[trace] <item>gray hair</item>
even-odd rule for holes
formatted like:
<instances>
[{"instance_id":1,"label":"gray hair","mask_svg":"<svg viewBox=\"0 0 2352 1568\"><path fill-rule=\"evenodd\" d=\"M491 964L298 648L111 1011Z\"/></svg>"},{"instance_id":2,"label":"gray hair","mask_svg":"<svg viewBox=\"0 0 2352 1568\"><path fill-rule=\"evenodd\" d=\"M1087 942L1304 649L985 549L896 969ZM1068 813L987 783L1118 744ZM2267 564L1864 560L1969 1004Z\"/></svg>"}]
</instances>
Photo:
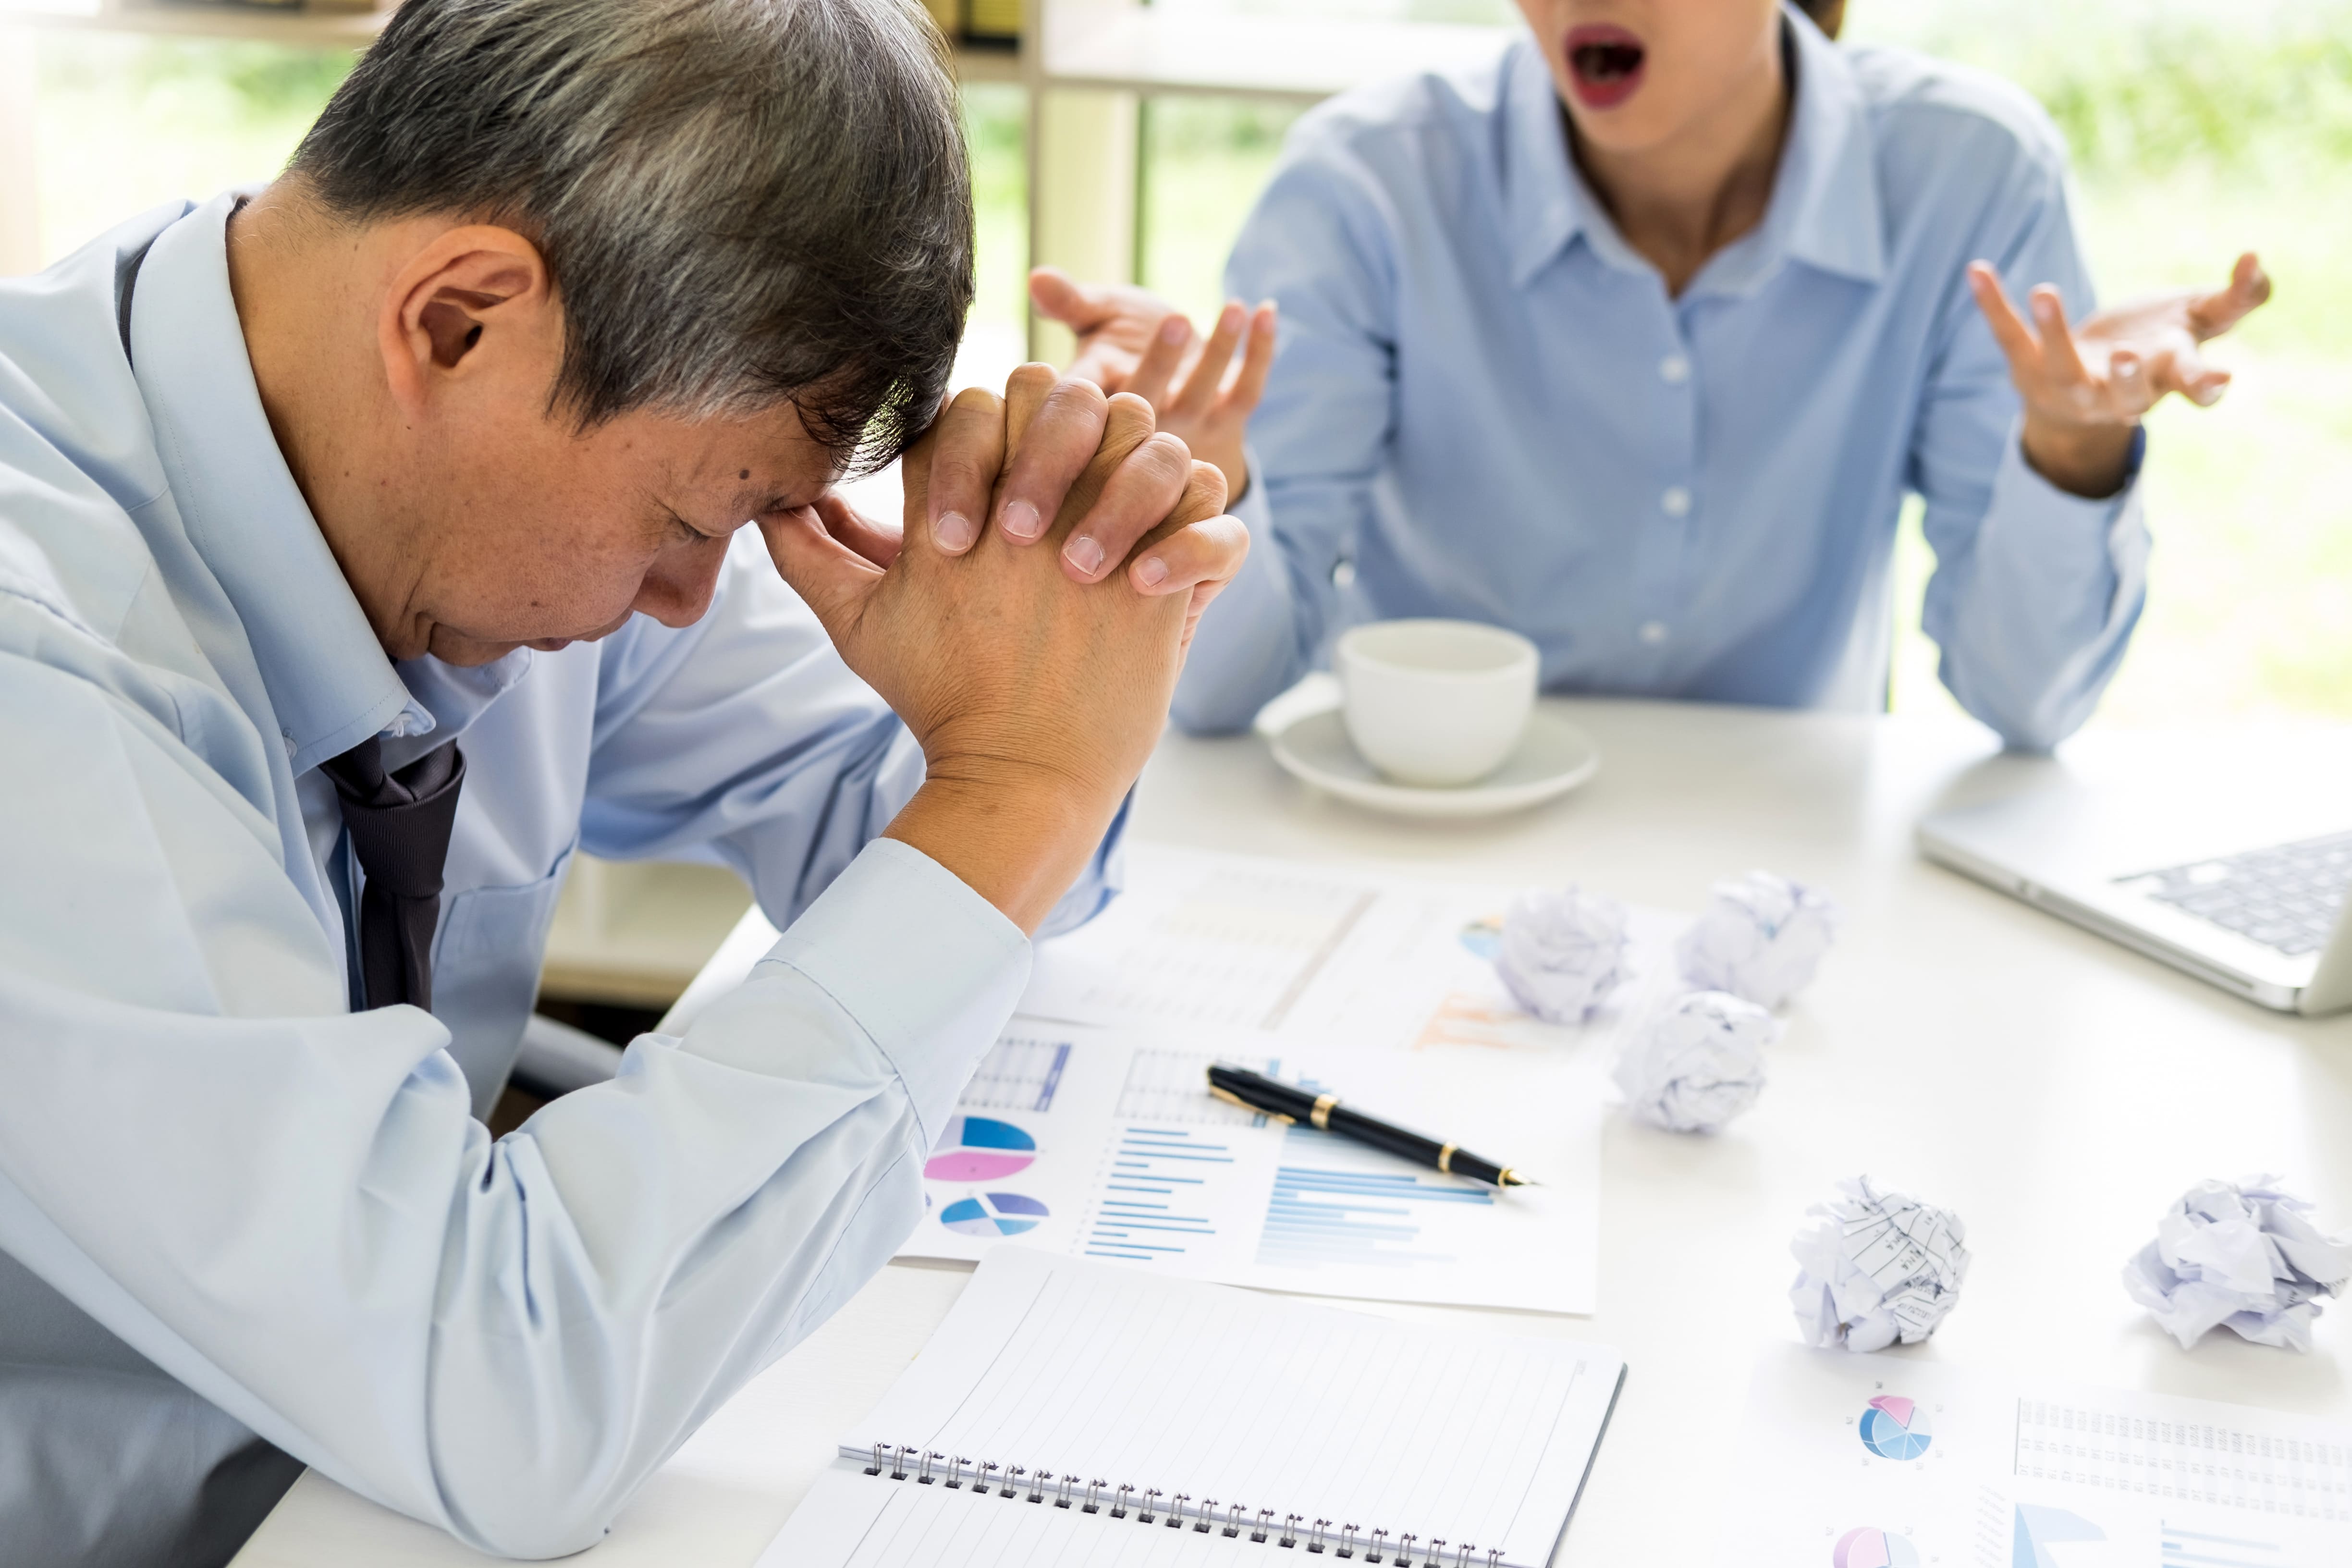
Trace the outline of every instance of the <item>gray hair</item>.
<instances>
[{"instance_id":1,"label":"gray hair","mask_svg":"<svg viewBox=\"0 0 2352 1568\"><path fill-rule=\"evenodd\" d=\"M973 227L967 150L945 47L915 0L404 0L301 142L289 169L338 220L359 222L444 213L514 227L541 247L564 310L566 345L551 404L586 426L640 407L691 418L761 411L789 401L845 469L866 470L893 459L929 425L942 395L973 293Z\"/></svg>"}]
</instances>

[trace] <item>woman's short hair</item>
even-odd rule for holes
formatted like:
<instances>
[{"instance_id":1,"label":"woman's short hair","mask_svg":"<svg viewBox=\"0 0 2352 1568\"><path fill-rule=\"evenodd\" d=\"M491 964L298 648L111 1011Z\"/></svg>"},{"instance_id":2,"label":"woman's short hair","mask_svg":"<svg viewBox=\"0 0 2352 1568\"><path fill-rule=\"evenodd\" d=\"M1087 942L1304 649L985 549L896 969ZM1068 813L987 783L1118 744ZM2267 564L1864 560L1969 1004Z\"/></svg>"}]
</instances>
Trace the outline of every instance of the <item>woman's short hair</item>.
<instances>
[{"instance_id":1,"label":"woman's short hair","mask_svg":"<svg viewBox=\"0 0 2352 1568\"><path fill-rule=\"evenodd\" d=\"M973 292L973 214L958 95L942 42L915 0L404 0L301 143L289 170L339 219L359 223L438 212L513 226L541 247L564 310L566 342L552 403L584 426L643 406L695 417L792 405L848 470L887 463L928 426L946 385Z\"/></svg>"}]
</instances>

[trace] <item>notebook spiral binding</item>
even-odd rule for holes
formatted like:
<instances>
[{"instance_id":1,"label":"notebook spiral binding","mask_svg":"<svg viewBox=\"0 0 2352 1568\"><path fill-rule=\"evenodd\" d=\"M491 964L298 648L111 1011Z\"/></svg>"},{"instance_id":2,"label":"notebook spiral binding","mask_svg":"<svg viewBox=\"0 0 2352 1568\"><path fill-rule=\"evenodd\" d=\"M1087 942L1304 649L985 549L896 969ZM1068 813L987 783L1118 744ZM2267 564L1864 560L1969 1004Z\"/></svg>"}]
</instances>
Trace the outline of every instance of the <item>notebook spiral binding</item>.
<instances>
[{"instance_id":1,"label":"notebook spiral binding","mask_svg":"<svg viewBox=\"0 0 2352 1568\"><path fill-rule=\"evenodd\" d=\"M1502 1568L1502 1549L1480 1550L1474 1545L1400 1533L1391 1550L1389 1531L1286 1513L1278 1519L1272 1510L1248 1510L1246 1504L1174 1494L1095 1479L904 1447L876 1444L863 1474L1003 1500L1015 1500L1171 1529L1210 1533L1366 1563L1382 1568Z\"/></svg>"}]
</instances>

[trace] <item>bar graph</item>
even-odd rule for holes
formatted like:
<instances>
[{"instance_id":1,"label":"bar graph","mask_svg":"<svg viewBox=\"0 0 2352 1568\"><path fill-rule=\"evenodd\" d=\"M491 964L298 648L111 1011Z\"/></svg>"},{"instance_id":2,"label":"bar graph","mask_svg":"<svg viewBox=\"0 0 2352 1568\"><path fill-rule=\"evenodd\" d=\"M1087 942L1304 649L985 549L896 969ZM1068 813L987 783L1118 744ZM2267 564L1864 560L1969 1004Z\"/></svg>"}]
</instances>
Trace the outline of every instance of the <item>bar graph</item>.
<instances>
[{"instance_id":1,"label":"bar graph","mask_svg":"<svg viewBox=\"0 0 2352 1568\"><path fill-rule=\"evenodd\" d=\"M1255 1261L1270 1267L1307 1269L1339 1267L1410 1269L1455 1262L1455 1254L1420 1247L1424 1219L1443 1219L1465 1208L1492 1209L1496 1198L1491 1191L1436 1174L1314 1158L1331 1147L1327 1135L1294 1130L1286 1141L1286 1159L1276 1170Z\"/></svg>"},{"instance_id":2,"label":"bar graph","mask_svg":"<svg viewBox=\"0 0 2352 1568\"><path fill-rule=\"evenodd\" d=\"M1082 1249L1086 1256L1135 1262L1160 1261L1199 1250L1220 1235L1205 1189L1236 1163L1232 1145L1192 1128L1173 1124L1128 1126L1118 1132Z\"/></svg>"}]
</instances>

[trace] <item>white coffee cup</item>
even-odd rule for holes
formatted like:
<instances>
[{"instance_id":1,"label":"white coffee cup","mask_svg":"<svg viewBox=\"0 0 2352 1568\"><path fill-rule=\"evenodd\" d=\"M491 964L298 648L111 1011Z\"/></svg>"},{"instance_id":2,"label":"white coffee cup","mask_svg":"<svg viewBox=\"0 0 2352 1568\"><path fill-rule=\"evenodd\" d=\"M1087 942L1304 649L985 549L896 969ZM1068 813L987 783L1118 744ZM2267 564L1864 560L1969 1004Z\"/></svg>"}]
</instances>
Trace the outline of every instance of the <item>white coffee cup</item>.
<instances>
[{"instance_id":1,"label":"white coffee cup","mask_svg":"<svg viewBox=\"0 0 2352 1568\"><path fill-rule=\"evenodd\" d=\"M1405 619L1359 626L1342 635L1336 646L1334 664L1344 693L1344 722L1357 751L1390 779L1410 785L1444 787L1471 784L1496 770L1512 754L1526 730L1538 688L1539 661L1536 645L1516 633L1483 624L1443 619Z\"/></svg>"}]
</instances>

